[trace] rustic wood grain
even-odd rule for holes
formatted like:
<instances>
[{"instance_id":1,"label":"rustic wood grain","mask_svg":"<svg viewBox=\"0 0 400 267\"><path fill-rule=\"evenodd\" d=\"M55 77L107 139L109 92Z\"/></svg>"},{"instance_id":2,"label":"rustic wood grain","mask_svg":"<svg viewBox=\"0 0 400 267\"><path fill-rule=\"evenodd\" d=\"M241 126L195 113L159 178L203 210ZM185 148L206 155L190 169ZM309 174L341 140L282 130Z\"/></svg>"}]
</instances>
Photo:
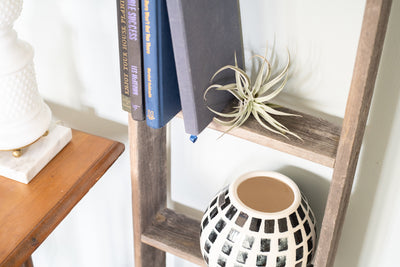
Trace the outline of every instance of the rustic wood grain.
<instances>
[{"instance_id":1,"label":"rustic wood grain","mask_svg":"<svg viewBox=\"0 0 400 267\"><path fill-rule=\"evenodd\" d=\"M391 5L391 0L367 0L362 27L351 86L347 103L341 136L339 143L335 166L327 202L314 266L317 267L329 267L333 266L340 236L348 204L358 159L373 92L384 41Z\"/></svg>"},{"instance_id":2,"label":"rustic wood grain","mask_svg":"<svg viewBox=\"0 0 400 267\"><path fill-rule=\"evenodd\" d=\"M347 103L345 116L342 128L324 120L305 114L300 118L293 117L279 118L279 120L291 130L301 136L303 142L293 138L289 140L266 131L252 118L241 127L230 132L232 135L294 155L330 167L334 167L333 175L314 264L315 267L332 267L333 265L348 203L369 110L385 36L391 5L391 0L367 0L364 17L349 96ZM199 223L184 216L177 214L170 210L164 209L154 217L153 222L147 224L145 231L141 236L141 241L150 245L184 258L198 264L203 264L199 249L195 247L198 243L196 229ZM224 132L228 128L212 123L208 127ZM136 240L135 244L143 244ZM284 108L285 111L294 112ZM149 217L145 217L147 222ZM139 227L144 227L144 223Z\"/></svg>"},{"instance_id":3,"label":"rustic wood grain","mask_svg":"<svg viewBox=\"0 0 400 267\"><path fill-rule=\"evenodd\" d=\"M147 126L146 121L140 122L132 120L129 115L129 128L131 167L133 219L134 231L135 267L165 266L165 253L153 247L147 245L141 242L141 236L146 226L150 225L154 217L159 210L165 208L166 204L166 192L167 188L166 184L168 172L167 164L166 139L166 132L165 127L161 129L153 129Z\"/></svg>"},{"instance_id":4,"label":"rustic wood grain","mask_svg":"<svg viewBox=\"0 0 400 267\"><path fill-rule=\"evenodd\" d=\"M0 177L0 266L5 267L22 265L53 230L106 171L124 150L123 144L74 130L72 141L27 185L2 177Z\"/></svg>"},{"instance_id":5,"label":"rustic wood grain","mask_svg":"<svg viewBox=\"0 0 400 267\"><path fill-rule=\"evenodd\" d=\"M327 166L332 168L335 163L336 153L340 135L341 127L324 119L283 107L277 109L286 112L301 115L301 117L283 116L274 116L278 121L287 127L290 131L295 133L303 139L301 140L289 135L289 139L277 134L271 132L262 127L252 115L241 127L232 130L228 133L234 136L299 157ZM221 125L213 121L209 124L209 128L223 132L225 132L229 127ZM182 118L182 112L177 116Z\"/></svg>"},{"instance_id":6,"label":"rustic wood grain","mask_svg":"<svg viewBox=\"0 0 400 267\"><path fill-rule=\"evenodd\" d=\"M151 225L147 226L142 236L142 242L150 245L164 251L175 255L201 266L206 266L202 257L200 250L199 240L200 230L200 222L181 214L178 214L169 209L164 209L157 214L153 220Z\"/></svg>"}]
</instances>

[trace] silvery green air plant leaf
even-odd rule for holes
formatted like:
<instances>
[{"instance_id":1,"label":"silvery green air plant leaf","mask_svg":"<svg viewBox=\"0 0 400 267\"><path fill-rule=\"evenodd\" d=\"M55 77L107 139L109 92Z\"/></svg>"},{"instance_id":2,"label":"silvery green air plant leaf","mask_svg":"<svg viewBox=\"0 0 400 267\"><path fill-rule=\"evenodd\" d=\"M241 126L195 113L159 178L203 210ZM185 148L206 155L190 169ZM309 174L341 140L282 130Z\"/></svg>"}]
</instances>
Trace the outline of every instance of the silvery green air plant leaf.
<instances>
[{"instance_id":1,"label":"silvery green air plant leaf","mask_svg":"<svg viewBox=\"0 0 400 267\"><path fill-rule=\"evenodd\" d=\"M270 131L288 138L287 134L302 139L270 115L287 116L299 116L301 115L292 114L273 109L276 105L268 103L282 91L286 84L288 77L288 70L290 63L290 56L288 51L288 60L283 70L274 77L271 77L272 73L270 62L263 56L257 55L255 59L261 59L262 63L253 85L245 71L239 68L237 64L237 58L235 53L235 65L227 65L221 68L215 73L211 79L211 83L217 75L224 71L235 71L235 82L226 85L212 84L205 90L204 97L205 102L207 103L207 93L211 90L222 91L226 91L232 94L235 98L238 104L234 106L232 111L228 112L219 112L207 105L208 109L221 118L214 118L214 120L223 125L229 127L223 134L228 132L235 128L239 127L252 115L262 127Z\"/></svg>"}]
</instances>

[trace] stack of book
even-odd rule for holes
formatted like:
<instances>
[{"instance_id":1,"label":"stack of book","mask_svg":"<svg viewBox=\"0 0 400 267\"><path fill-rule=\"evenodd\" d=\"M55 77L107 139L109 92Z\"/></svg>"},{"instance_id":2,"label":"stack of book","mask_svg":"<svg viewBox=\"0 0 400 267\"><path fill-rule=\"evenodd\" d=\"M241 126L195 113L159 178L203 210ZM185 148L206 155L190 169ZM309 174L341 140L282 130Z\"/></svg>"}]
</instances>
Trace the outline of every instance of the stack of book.
<instances>
[{"instance_id":1,"label":"stack of book","mask_svg":"<svg viewBox=\"0 0 400 267\"><path fill-rule=\"evenodd\" d=\"M121 83L122 107L129 112L134 120L146 120L148 125L153 128L160 128L166 124L182 109L186 133L197 135L212 121L213 113L208 110L203 98L204 91L209 85L210 79L217 70L226 65L234 65L234 54L238 54L238 64L242 69L244 64L239 4L237 0L117 0ZM222 110L230 101L230 94L218 93L207 95L208 103L212 104L214 110ZM225 83L234 80L234 72L217 75L218 80Z\"/></svg>"}]
</instances>

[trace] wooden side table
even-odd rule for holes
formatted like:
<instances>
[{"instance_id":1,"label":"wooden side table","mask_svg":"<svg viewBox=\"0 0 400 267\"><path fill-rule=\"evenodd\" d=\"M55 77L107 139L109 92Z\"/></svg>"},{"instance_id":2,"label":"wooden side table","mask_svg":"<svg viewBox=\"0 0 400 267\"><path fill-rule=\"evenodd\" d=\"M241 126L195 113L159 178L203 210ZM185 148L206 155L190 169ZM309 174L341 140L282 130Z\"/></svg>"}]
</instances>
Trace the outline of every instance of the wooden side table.
<instances>
[{"instance_id":1,"label":"wooden side table","mask_svg":"<svg viewBox=\"0 0 400 267\"><path fill-rule=\"evenodd\" d=\"M79 201L100 178L124 150L124 144L74 130L72 140L28 185L26 185L0 176L0 266L33 266L30 256Z\"/></svg>"}]
</instances>

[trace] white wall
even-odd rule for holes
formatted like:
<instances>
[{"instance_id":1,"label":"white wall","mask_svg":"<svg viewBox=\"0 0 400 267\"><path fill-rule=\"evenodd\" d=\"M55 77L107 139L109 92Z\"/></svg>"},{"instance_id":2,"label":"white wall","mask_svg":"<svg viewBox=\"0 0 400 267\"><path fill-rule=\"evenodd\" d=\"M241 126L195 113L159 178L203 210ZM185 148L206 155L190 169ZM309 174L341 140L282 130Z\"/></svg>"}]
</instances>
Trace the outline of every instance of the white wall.
<instances>
[{"instance_id":1,"label":"white wall","mask_svg":"<svg viewBox=\"0 0 400 267\"><path fill-rule=\"evenodd\" d=\"M16 26L21 38L29 41L35 47L35 60L39 89L52 110L56 120L60 120L77 129L123 142L126 146L126 150L123 154L36 251L33 256L35 266L50 267L133 266L133 233L132 224L130 178L127 127L127 114L120 109L118 45L115 1L76 1L26 0L21 17Z\"/></svg>"},{"instance_id":2,"label":"white wall","mask_svg":"<svg viewBox=\"0 0 400 267\"><path fill-rule=\"evenodd\" d=\"M54 1L48 0L26 0L21 18L17 24L20 36L33 44L36 52L35 60L41 94L49 101L54 115L73 127L127 143L126 113L122 112L120 106L116 11L115 0ZM264 54L265 44L275 44L277 55L284 57L283 51L288 48L292 57L291 79L286 92L280 100L299 109L310 111L336 121L343 115L357 47L365 0L345 1L320 1L314 0L296 1L260 0L242 1L241 8L247 68L251 70L250 56L255 53ZM374 96L349 208L336 261L338 267L355 267L396 266L397 252L400 248L396 238L400 235L400 198L397 193L400 155L400 145L397 137L400 133L400 79L398 74L400 54L400 1L394 1ZM228 135L218 140L219 133L209 129L202 133L195 144L190 143L180 119L174 119L170 129L171 143L172 203L177 209L188 211L195 217L201 216L200 212L217 190L242 173L252 170L277 170L293 178L309 198L320 223L322 216L332 170ZM126 152L33 255L37 266L133 266L130 191L128 153ZM167 265L177 267L194 266L189 263L169 255Z\"/></svg>"}]
</instances>

